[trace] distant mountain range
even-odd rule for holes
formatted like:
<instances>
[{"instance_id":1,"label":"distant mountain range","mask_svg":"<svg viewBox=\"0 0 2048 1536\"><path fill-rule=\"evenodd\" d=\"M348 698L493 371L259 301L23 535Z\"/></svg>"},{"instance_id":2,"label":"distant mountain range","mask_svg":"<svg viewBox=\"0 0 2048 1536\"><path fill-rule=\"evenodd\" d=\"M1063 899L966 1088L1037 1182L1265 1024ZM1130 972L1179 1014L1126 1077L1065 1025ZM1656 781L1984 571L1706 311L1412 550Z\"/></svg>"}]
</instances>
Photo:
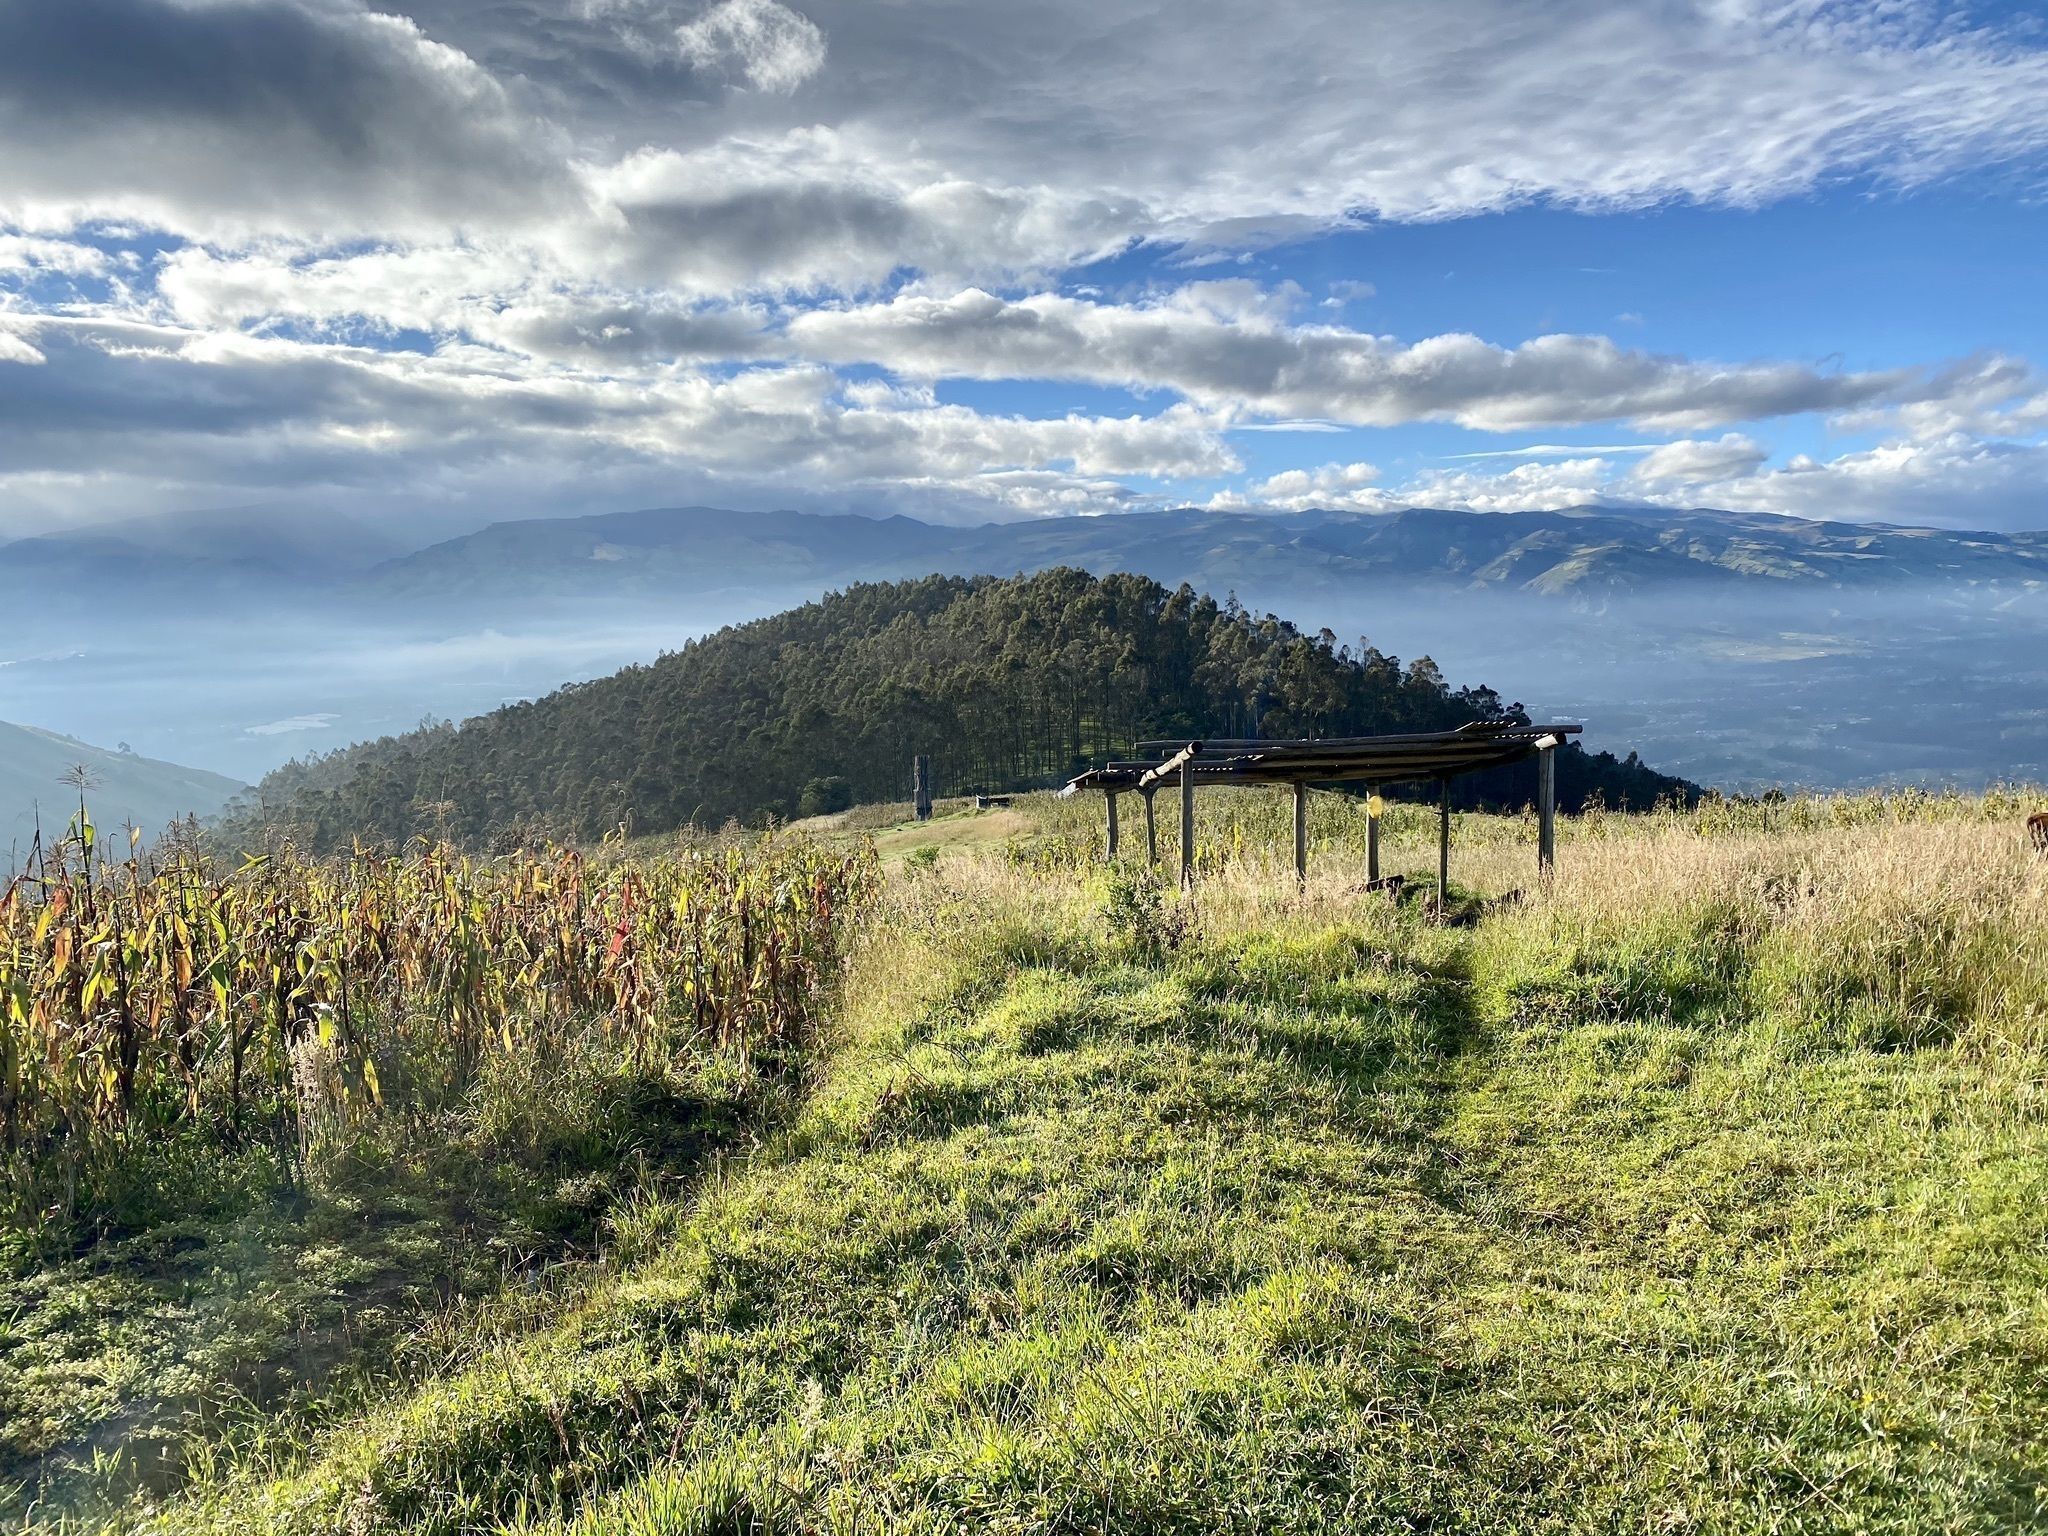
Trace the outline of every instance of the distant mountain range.
<instances>
[{"instance_id":1,"label":"distant mountain range","mask_svg":"<svg viewBox=\"0 0 2048 1536\"><path fill-rule=\"evenodd\" d=\"M1680 583L1692 592L1864 590L1911 582L2024 590L2048 583L2048 532L1999 533L1818 522L1760 513L1583 507L1553 512L1485 513L1416 508L1381 514L1322 511L1262 515L1182 509L951 527L894 517L687 507L503 522L409 551L391 529L364 519L296 518L284 507L133 521L0 544L0 597L61 607L118 591L132 599L238 601L259 609L317 602L373 613L417 608L487 610L509 602L572 606L594 599L646 606L721 594L808 594L849 583L938 573L1009 575L1069 564L1094 571L1129 570L1214 591L1363 591L1394 583L1597 602Z\"/></svg>"},{"instance_id":2,"label":"distant mountain range","mask_svg":"<svg viewBox=\"0 0 2048 1536\"><path fill-rule=\"evenodd\" d=\"M1680 582L1689 587L1860 588L1917 581L2021 586L2048 581L2048 533L2003 534L1823 523L1766 514L1599 509L1493 514L1418 508L1383 514L1312 511L1288 514L1218 513L1184 509L943 528L903 517L876 519L791 512L745 514L693 507L496 524L384 563L361 578L365 596L398 601L657 599L722 591L806 589L932 573L1008 575L1070 564L1097 572L1130 570L1207 589L1365 588L1392 582L1594 599Z\"/></svg>"},{"instance_id":3,"label":"distant mountain range","mask_svg":"<svg viewBox=\"0 0 2048 1536\"><path fill-rule=\"evenodd\" d=\"M188 814L211 817L245 786L225 776L115 750L111 751L53 732L0 721L0 872L14 866L15 855L29 847L39 820L46 839L63 832L77 808L79 791L63 781L69 769L82 764L90 777L85 800L95 825L111 837L116 829L132 823L151 836Z\"/></svg>"}]
</instances>

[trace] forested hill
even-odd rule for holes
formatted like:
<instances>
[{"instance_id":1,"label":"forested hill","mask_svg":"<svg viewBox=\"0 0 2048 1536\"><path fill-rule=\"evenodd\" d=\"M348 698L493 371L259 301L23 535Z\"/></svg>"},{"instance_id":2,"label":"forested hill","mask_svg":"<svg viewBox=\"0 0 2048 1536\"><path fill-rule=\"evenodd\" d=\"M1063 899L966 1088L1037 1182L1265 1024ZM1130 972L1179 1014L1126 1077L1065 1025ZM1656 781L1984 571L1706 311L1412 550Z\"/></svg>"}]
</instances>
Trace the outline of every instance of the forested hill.
<instances>
[{"instance_id":1,"label":"forested hill","mask_svg":"<svg viewBox=\"0 0 2048 1536\"><path fill-rule=\"evenodd\" d=\"M772 617L725 629L656 661L455 725L434 726L285 766L258 786L262 816L298 826L322 845L440 830L477 842L538 830L589 837L628 821L637 832L785 816L839 802L905 798L912 753L930 753L942 794L1048 785L1148 737L1329 735L1444 728L1504 712L1491 688L1450 688L1427 657L1408 663L1200 595L1125 573L1099 578L1065 567L1014 579L940 577L855 587ZM1641 806L1694 788L1641 765L1573 750L1560 756L1560 799L1575 808L1597 788L1608 804ZM1467 799L1522 804L1532 792L1512 771L1464 782Z\"/></svg>"}]
</instances>

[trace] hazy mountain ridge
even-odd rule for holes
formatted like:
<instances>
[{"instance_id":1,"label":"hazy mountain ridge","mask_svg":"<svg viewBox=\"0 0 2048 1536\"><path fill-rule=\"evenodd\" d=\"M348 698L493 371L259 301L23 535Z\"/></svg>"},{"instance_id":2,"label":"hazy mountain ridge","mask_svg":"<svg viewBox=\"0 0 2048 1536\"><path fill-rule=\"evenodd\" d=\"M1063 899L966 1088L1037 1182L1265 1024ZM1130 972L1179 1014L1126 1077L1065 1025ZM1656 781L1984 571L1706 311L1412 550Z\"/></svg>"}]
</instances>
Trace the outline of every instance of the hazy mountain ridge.
<instances>
[{"instance_id":1,"label":"hazy mountain ridge","mask_svg":"<svg viewBox=\"0 0 2048 1536\"><path fill-rule=\"evenodd\" d=\"M25 849L35 832L39 815L45 835L62 830L76 809L78 792L62 780L73 765L84 765L91 779L85 798L95 823L106 830L131 823L151 835L188 814L211 817L246 786L226 776L121 751L107 750L52 731L0 721L0 867L4 867L4 847Z\"/></svg>"},{"instance_id":2,"label":"hazy mountain ridge","mask_svg":"<svg viewBox=\"0 0 2048 1536\"><path fill-rule=\"evenodd\" d=\"M1316 510L1282 514L1177 509L954 526L908 518L688 506L499 522L419 547L365 517L333 522L272 508L142 519L0 543L0 596L48 607L118 589L140 601L200 597L279 609L315 602L345 610L407 610L424 603L462 607L516 601L569 605L596 598L650 604L723 593L807 594L853 582L942 574L1008 575L1059 566L1132 571L1208 589L1355 590L1388 581L1591 602L1677 583L1694 590L1867 588L1913 581L2026 590L2048 584L2048 535L1816 522L1768 513L1592 507L1500 514L1420 508L1377 514Z\"/></svg>"},{"instance_id":3,"label":"hazy mountain ridge","mask_svg":"<svg viewBox=\"0 0 2048 1536\"><path fill-rule=\"evenodd\" d=\"M882 579L933 572L1003 575L1060 565L1136 572L1213 589L1281 582L1324 587L1396 580L1578 599L1642 591L1666 582L1736 586L1761 582L1849 588L1915 580L2025 587L2048 582L2048 534L2003 534L1812 522L1769 514L1580 509L1559 512L1477 513L1418 508L1378 515L1322 511L1276 514L1180 510L949 527L898 517L883 520L798 512L736 513L710 508L678 508L501 524L386 562L365 578L364 593L396 600L482 596L650 596Z\"/></svg>"}]
</instances>

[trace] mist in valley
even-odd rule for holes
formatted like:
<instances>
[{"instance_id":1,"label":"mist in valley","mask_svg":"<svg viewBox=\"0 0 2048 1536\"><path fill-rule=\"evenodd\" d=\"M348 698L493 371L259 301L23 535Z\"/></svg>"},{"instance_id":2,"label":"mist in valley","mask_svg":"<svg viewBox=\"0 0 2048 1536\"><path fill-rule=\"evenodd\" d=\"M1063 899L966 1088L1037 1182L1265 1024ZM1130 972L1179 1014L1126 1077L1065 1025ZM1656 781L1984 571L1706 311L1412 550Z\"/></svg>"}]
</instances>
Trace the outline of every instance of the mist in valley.
<instances>
[{"instance_id":1,"label":"mist in valley","mask_svg":"<svg viewBox=\"0 0 2048 1536\"><path fill-rule=\"evenodd\" d=\"M1701 589L1678 584L1597 601L1436 585L1259 580L1231 590L1246 606L1411 660L1427 654L1453 684L1486 684L1538 716L1585 721L1589 748L1638 753L1657 768L1730 791L1913 784L1965 787L2048 777L2048 597L2036 589L1988 591L1915 581L1868 591ZM246 591L194 614L167 615L159 594L134 593L131 622L11 631L0 651L0 717L252 782L287 760L410 729L427 717L459 720L654 658L712 630L816 598L829 584L774 583L668 596L564 596L542 606L491 597L373 602L309 590L261 598ZM1165 561L1145 573L1172 584L1191 575Z\"/></svg>"},{"instance_id":2,"label":"mist in valley","mask_svg":"<svg viewBox=\"0 0 2048 1536\"><path fill-rule=\"evenodd\" d=\"M1807 591L1704 595L1671 588L1593 605L1490 593L1409 598L1320 594L1294 604L1291 616L1310 630L1325 624L1341 638L1359 635L1404 658L1428 653L1453 681L1486 682L1536 715L1585 721L1589 747L1636 751L1657 767L1733 793L1783 788L1848 789L1906 784L1967 789L2048 778L2048 592L1978 593L1919 582L1875 592ZM1278 606L1285 594L1245 594L1255 606Z\"/></svg>"}]
</instances>

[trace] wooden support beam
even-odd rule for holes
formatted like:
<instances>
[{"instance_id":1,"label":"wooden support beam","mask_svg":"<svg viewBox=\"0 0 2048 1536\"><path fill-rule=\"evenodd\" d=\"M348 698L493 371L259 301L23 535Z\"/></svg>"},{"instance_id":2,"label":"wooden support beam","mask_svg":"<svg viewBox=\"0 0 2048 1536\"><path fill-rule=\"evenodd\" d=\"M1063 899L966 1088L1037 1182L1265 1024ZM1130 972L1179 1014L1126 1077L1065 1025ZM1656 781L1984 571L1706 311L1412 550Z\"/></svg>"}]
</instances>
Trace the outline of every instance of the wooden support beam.
<instances>
[{"instance_id":1,"label":"wooden support beam","mask_svg":"<svg viewBox=\"0 0 2048 1536\"><path fill-rule=\"evenodd\" d=\"M1145 819L1147 860L1148 868L1155 868L1158 864L1157 832L1154 800L1155 790L1149 789L1140 792L1143 800Z\"/></svg>"},{"instance_id":2,"label":"wooden support beam","mask_svg":"<svg viewBox=\"0 0 2048 1536\"><path fill-rule=\"evenodd\" d=\"M1437 915L1440 922L1448 919L1448 878L1451 825L1451 811L1450 776L1441 777L1439 844L1439 872Z\"/></svg>"},{"instance_id":3,"label":"wooden support beam","mask_svg":"<svg viewBox=\"0 0 2048 1536\"><path fill-rule=\"evenodd\" d=\"M1110 862L1117 860L1119 844L1118 791L1113 789L1105 792L1107 811L1107 857Z\"/></svg>"},{"instance_id":4,"label":"wooden support beam","mask_svg":"<svg viewBox=\"0 0 2048 1536\"><path fill-rule=\"evenodd\" d=\"M1305 885L1307 868L1307 784L1297 781L1293 786L1294 832L1294 848L1295 866L1298 885Z\"/></svg>"},{"instance_id":5,"label":"wooden support beam","mask_svg":"<svg viewBox=\"0 0 2048 1536\"><path fill-rule=\"evenodd\" d=\"M1202 750L1201 743L1191 741L1170 757L1141 774L1138 786L1142 788L1167 781L1178 770L1185 781L1186 771Z\"/></svg>"},{"instance_id":6,"label":"wooden support beam","mask_svg":"<svg viewBox=\"0 0 2048 1536\"><path fill-rule=\"evenodd\" d=\"M1367 850L1368 881L1374 883L1380 881L1380 815L1374 804L1380 800L1378 785L1369 786Z\"/></svg>"},{"instance_id":7,"label":"wooden support beam","mask_svg":"<svg viewBox=\"0 0 2048 1536\"><path fill-rule=\"evenodd\" d=\"M1537 757L1538 788L1537 792L1539 877L1548 876L1553 870L1555 858L1556 771L1554 738L1545 738L1546 744L1539 743Z\"/></svg>"},{"instance_id":8,"label":"wooden support beam","mask_svg":"<svg viewBox=\"0 0 2048 1536\"><path fill-rule=\"evenodd\" d=\"M1180 765L1181 831L1181 881L1184 886L1191 886L1194 878L1195 845L1194 822L1194 749L1190 748L1182 757Z\"/></svg>"}]
</instances>

